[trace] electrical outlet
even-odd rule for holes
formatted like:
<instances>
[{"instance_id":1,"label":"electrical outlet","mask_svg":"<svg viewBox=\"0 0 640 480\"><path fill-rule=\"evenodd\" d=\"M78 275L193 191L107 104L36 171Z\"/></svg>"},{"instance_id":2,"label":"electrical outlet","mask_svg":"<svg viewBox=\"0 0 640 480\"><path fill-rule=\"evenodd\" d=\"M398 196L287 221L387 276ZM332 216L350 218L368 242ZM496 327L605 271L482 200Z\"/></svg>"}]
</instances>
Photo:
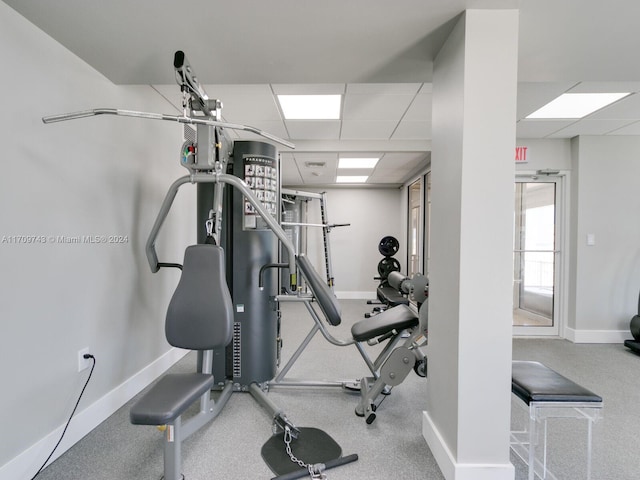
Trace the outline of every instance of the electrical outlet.
<instances>
[{"instance_id":1,"label":"electrical outlet","mask_svg":"<svg viewBox=\"0 0 640 480\"><path fill-rule=\"evenodd\" d=\"M91 367L91 358L84 359L84 355L90 353L90 349L87 347L78 351L78 355L77 359L78 363L78 372L80 372L86 369Z\"/></svg>"}]
</instances>

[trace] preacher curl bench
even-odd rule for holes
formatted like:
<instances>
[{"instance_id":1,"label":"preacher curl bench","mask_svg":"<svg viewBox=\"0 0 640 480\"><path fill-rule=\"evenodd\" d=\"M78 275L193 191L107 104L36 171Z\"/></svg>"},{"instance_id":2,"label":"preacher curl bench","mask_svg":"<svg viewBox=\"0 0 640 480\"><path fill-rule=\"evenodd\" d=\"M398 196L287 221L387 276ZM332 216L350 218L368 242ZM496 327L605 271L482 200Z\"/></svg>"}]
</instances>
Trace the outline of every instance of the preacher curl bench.
<instances>
[{"instance_id":1,"label":"preacher curl bench","mask_svg":"<svg viewBox=\"0 0 640 480\"><path fill-rule=\"evenodd\" d=\"M420 348L427 338L428 322L428 308L424 303L417 316L412 308L406 305L401 305L388 309L373 317L355 323L351 329L352 339L338 340L330 334L313 305L317 303L324 318L329 325L336 326L342 323L341 307L334 294L323 280L305 255L299 255L296 259L297 266L311 292L312 296L279 296L277 301L303 301L314 321L314 326L304 340L269 386L333 386L328 384L312 384L308 382L288 382L284 380L286 374L314 336L319 331L331 343L337 346L355 345L372 374L360 380L361 399L355 410L356 415L364 417L368 425L376 419L376 399L383 393L389 393L391 388L402 383L412 369L420 376L426 376L426 356ZM365 345L373 345L387 342L376 358L372 360L365 349ZM342 382L342 387L349 387Z\"/></svg>"}]
</instances>

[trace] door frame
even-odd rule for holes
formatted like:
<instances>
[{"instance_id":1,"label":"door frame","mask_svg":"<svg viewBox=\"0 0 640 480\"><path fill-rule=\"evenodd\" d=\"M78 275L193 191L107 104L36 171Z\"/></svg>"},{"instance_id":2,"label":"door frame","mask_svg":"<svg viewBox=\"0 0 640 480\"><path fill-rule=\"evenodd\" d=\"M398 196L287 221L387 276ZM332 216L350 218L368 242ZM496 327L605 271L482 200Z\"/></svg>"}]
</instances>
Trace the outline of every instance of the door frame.
<instances>
[{"instance_id":1,"label":"door frame","mask_svg":"<svg viewBox=\"0 0 640 480\"><path fill-rule=\"evenodd\" d=\"M568 298L569 248L569 174L565 171L557 171L552 174L547 174L536 172L518 171L515 176L514 184L518 182L539 182L543 183L553 181L556 185L556 211L555 232L556 240L554 249L555 253L554 280L553 326L513 326L513 336L559 336L565 338Z\"/></svg>"}]
</instances>

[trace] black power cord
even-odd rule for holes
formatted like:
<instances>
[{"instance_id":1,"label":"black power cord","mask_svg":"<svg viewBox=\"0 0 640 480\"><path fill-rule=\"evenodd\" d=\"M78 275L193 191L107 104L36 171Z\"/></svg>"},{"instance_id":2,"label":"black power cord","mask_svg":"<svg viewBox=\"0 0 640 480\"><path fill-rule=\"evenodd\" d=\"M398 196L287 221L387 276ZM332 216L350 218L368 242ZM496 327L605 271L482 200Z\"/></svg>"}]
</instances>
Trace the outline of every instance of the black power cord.
<instances>
[{"instance_id":1,"label":"black power cord","mask_svg":"<svg viewBox=\"0 0 640 480\"><path fill-rule=\"evenodd\" d=\"M34 480L42 471L60 444L77 409L81 399L87 387L93 373L96 364L96 360L94 356L90 354L84 354L82 358L88 359L92 359L92 364L90 372L76 403L70 416L58 441L53 449L47 458L39 469L31 479Z\"/></svg>"}]
</instances>

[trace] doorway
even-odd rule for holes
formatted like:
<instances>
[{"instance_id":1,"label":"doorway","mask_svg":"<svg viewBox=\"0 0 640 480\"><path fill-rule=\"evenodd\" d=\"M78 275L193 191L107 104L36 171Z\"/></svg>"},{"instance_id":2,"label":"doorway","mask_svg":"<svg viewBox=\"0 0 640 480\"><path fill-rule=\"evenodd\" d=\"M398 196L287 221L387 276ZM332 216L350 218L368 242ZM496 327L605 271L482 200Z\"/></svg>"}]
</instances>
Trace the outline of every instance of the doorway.
<instances>
[{"instance_id":1,"label":"doorway","mask_svg":"<svg viewBox=\"0 0 640 480\"><path fill-rule=\"evenodd\" d=\"M408 210L409 214L408 223L408 264L407 273L410 278L417 273L424 273L423 266L423 250L424 246L423 242L424 228L423 199L423 179L422 177L409 185L408 192Z\"/></svg>"},{"instance_id":2,"label":"doorway","mask_svg":"<svg viewBox=\"0 0 640 480\"><path fill-rule=\"evenodd\" d=\"M559 259L561 242L560 233L561 177L543 176L531 176L529 177L517 177L515 182L514 251L513 320L514 334L527 335L559 335L559 299L561 271Z\"/></svg>"}]
</instances>

